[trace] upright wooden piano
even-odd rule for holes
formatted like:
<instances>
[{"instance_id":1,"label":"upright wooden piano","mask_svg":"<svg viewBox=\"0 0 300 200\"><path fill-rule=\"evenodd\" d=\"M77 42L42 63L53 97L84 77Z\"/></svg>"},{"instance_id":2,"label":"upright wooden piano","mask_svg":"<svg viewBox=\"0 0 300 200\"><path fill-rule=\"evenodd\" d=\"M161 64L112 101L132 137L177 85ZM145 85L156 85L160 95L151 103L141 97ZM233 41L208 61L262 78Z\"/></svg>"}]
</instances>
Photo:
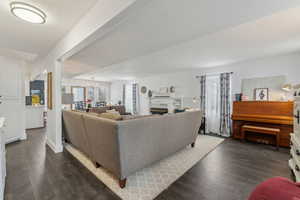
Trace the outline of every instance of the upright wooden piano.
<instances>
[{"instance_id":1,"label":"upright wooden piano","mask_svg":"<svg viewBox=\"0 0 300 200\"><path fill-rule=\"evenodd\" d=\"M243 101L239 102L233 102L233 112L232 116L233 124L233 137L236 139L243 139L242 128L245 125L257 126L269 128L273 128L280 129L279 138L279 145L283 147L289 147L290 141L290 135L293 131L293 102L264 101ZM267 135L256 133L252 134L248 134L245 136L247 140L263 143L270 144L276 144L273 138Z\"/></svg>"}]
</instances>

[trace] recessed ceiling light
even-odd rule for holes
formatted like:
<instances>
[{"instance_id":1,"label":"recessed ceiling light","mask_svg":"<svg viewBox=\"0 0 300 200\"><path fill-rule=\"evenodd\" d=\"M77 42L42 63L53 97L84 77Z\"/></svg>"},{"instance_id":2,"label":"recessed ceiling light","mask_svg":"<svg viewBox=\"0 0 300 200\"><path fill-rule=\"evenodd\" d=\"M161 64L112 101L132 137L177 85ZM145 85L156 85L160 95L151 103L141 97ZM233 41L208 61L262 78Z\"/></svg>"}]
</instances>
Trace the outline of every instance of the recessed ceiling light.
<instances>
[{"instance_id":1,"label":"recessed ceiling light","mask_svg":"<svg viewBox=\"0 0 300 200\"><path fill-rule=\"evenodd\" d=\"M38 24L44 24L46 21L46 15L43 11L36 7L26 3L20 2L12 2L10 5L12 14L13 14L17 17L28 22Z\"/></svg>"}]
</instances>

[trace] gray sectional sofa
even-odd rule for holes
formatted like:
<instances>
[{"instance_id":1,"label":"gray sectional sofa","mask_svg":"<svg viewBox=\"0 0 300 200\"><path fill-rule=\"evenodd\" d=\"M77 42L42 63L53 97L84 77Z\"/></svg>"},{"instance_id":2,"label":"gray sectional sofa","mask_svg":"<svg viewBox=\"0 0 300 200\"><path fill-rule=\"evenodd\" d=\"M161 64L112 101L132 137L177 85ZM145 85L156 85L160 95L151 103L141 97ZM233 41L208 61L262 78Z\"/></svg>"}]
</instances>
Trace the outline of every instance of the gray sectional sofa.
<instances>
[{"instance_id":1,"label":"gray sectional sofa","mask_svg":"<svg viewBox=\"0 0 300 200\"><path fill-rule=\"evenodd\" d=\"M121 105L119 106L107 106L97 107L89 108L89 112L101 114L101 113L105 113L107 110L111 110L113 109L117 111L122 115L128 115L131 113L127 113L125 107L126 106Z\"/></svg>"},{"instance_id":2,"label":"gray sectional sofa","mask_svg":"<svg viewBox=\"0 0 300 200\"><path fill-rule=\"evenodd\" d=\"M66 140L91 159L96 166L101 166L107 169L119 179L119 183L121 188L125 187L126 183L126 178L133 173L175 153L189 145L194 146L198 133L201 122L202 115L200 111L196 111L173 114L168 114L160 116L150 116L133 119L117 121L98 117L97 114L93 114L71 111L63 111L64 132Z\"/></svg>"}]
</instances>

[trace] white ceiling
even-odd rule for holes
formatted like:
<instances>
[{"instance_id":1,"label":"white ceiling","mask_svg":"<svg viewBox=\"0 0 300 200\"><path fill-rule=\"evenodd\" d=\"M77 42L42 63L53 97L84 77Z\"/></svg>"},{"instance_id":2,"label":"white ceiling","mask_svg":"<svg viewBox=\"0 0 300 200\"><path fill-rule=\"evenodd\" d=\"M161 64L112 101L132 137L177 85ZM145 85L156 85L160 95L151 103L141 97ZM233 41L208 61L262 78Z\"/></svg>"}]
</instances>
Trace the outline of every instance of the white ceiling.
<instances>
[{"instance_id":1,"label":"white ceiling","mask_svg":"<svg viewBox=\"0 0 300 200\"><path fill-rule=\"evenodd\" d=\"M72 57L73 62L80 63L81 67L74 69L73 74L78 78L103 80L126 79L153 75L160 73L205 67L213 67L232 63L243 60L296 50L300 47L298 34L300 33L300 0L294 0L285 1L279 0L229 0L225 1L213 0L191 0L187 1L177 0L152 0L142 9L136 10L120 25L116 29ZM67 68L71 71L73 65L69 63ZM66 75L73 76L66 71Z\"/></svg>"},{"instance_id":2,"label":"white ceiling","mask_svg":"<svg viewBox=\"0 0 300 200\"><path fill-rule=\"evenodd\" d=\"M97 0L22 0L23 2L31 4L43 10L47 15L47 23L42 25L40 24L31 24L17 18L11 14L9 4L13 0L0 0L0 25L1 29L0 40L0 49L11 49L16 51L20 51L36 55L44 55L69 31Z\"/></svg>"}]
</instances>

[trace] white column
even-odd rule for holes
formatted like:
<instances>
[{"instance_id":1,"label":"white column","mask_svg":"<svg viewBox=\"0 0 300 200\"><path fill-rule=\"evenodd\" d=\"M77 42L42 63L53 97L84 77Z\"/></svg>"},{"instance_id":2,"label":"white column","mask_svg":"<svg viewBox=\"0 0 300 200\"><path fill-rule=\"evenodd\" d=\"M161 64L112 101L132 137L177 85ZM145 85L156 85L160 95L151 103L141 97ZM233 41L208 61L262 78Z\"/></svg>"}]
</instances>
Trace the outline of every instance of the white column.
<instances>
[{"instance_id":1,"label":"white column","mask_svg":"<svg viewBox=\"0 0 300 200\"><path fill-rule=\"evenodd\" d=\"M62 111L61 104L61 84L62 68L62 64L60 61L56 61L53 65L48 68L48 72L52 72L52 88L53 88L52 92L52 96L53 106L52 110L48 110L47 127L47 138L46 142L49 147L56 153L62 152L63 151L62 140L62 118L61 109Z\"/></svg>"}]
</instances>

